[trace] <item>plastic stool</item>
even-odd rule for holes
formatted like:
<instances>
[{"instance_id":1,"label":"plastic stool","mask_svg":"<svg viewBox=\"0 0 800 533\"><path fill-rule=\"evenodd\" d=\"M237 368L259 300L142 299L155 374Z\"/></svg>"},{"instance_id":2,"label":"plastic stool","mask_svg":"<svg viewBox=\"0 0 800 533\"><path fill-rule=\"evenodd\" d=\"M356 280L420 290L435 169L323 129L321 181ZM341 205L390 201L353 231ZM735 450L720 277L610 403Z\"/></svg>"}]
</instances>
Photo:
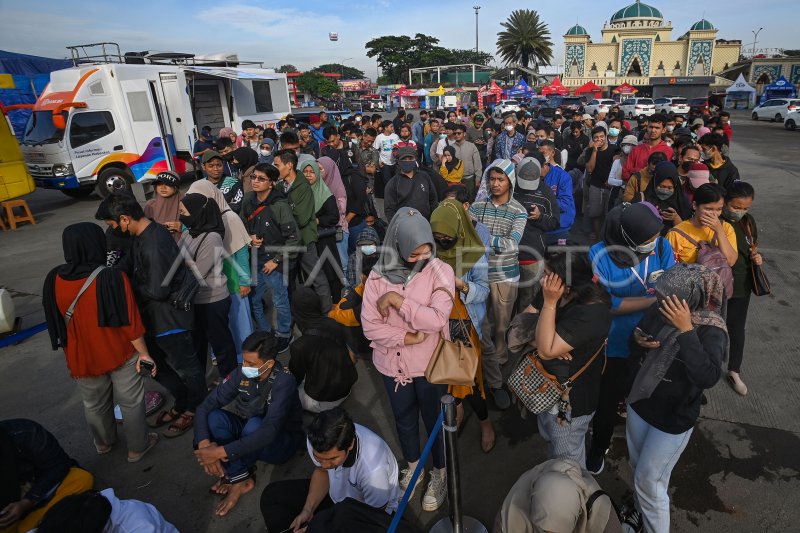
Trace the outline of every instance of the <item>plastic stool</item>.
<instances>
[{"instance_id":1,"label":"plastic stool","mask_svg":"<svg viewBox=\"0 0 800 533\"><path fill-rule=\"evenodd\" d=\"M18 199L16 200L11 200L3 202L0 204L5 211L8 222L12 229L16 231L18 222L29 222L34 225L37 224L26 201ZM19 207L24 211L23 215L19 216L14 213L14 208L16 208Z\"/></svg>"}]
</instances>

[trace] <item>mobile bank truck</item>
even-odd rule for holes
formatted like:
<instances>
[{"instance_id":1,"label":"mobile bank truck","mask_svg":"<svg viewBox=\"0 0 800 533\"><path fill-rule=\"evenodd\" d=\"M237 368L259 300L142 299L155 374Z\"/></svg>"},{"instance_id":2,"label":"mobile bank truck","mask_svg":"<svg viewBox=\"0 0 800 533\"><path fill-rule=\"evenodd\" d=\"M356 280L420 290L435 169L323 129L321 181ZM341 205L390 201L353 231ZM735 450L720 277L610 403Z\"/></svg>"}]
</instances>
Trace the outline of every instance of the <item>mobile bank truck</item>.
<instances>
[{"instance_id":1,"label":"mobile bank truck","mask_svg":"<svg viewBox=\"0 0 800 533\"><path fill-rule=\"evenodd\" d=\"M192 170L194 145L201 127L208 125L215 134L221 127L232 127L239 132L242 120L249 119L258 125L271 126L291 111L286 76L273 70L243 65L234 54L221 54L202 59L191 54L169 53L120 53L115 42L66 47L72 51L74 67L52 72L50 82L33 107L33 112L26 126L21 146L29 171L38 187L60 190L70 197L84 197L95 191L103 198L115 190L130 188L134 183L146 184L154 180L159 171L171 170L181 173ZM103 49L99 55L89 55L91 47Z\"/></svg>"}]
</instances>

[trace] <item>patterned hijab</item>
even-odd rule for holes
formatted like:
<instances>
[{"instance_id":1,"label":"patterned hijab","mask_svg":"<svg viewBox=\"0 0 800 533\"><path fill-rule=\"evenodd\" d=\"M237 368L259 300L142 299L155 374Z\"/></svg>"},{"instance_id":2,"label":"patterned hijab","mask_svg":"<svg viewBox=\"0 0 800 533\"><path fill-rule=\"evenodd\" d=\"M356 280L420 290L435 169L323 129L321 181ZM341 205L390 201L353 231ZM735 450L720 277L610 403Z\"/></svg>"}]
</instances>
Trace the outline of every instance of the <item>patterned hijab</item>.
<instances>
[{"instance_id":1,"label":"patterned hijab","mask_svg":"<svg viewBox=\"0 0 800 533\"><path fill-rule=\"evenodd\" d=\"M666 298L672 295L686 301L691 312L692 325L697 326L713 326L721 329L727 333L725 318L727 314L727 300L724 294L724 285L717 274L702 265L678 263L663 273L655 283L656 295L660 303ZM630 404L649 397L666 374L680 349L677 338L680 333L675 327L662 321L662 327L655 337L660 343L660 347L649 350L638 372L628 398ZM724 352L726 360L728 350Z\"/></svg>"}]
</instances>

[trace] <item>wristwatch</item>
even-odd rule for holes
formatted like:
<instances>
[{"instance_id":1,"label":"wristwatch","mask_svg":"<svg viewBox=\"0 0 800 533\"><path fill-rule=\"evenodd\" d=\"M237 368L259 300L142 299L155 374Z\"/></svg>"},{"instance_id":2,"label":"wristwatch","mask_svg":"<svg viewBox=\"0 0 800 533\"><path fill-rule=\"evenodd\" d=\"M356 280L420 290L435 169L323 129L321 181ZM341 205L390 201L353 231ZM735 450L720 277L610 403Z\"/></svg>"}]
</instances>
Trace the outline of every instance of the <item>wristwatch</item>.
<instances>
[{"instance_id":1,"label":"wristwatch","mask_svg":"<svg viewBox=\"0 0 800 533\"><path fill-rule=\"evenodd\" d=\"M469 287L468 283L464 283L460 289L459 288L460 292L466 295L469 293Z\"/></svg>"}]
</instances>

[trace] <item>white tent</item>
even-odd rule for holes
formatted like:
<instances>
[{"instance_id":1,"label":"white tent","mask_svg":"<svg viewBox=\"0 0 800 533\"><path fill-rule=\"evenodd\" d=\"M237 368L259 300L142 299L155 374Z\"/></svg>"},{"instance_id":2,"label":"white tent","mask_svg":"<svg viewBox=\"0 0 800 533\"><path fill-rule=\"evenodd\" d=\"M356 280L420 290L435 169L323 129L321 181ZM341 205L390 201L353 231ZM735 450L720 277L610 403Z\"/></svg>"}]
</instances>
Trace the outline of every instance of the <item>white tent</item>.
<instances>
[{"instance_id":1,"label":"white tent","mask_svg":"<svg viewBox=\"0 0 800 533\"><path fill-rule=\"evenodd\" d=\"M429 93L430 92L425 89L420 89L411 94L413 95L411 96L428 96Z\"/></svg>"},{"instance_id":2,"label":"white tent","mask_svg":"<svg viewBox=\"0 0 800 533\"><path fill-rule=\"evenodd\" d=\"M747 109L755 106L756 89L749 85L741 73L736 81L732 85L726 89L726 96L724 108L728 109L736 109L740 108Z\"/></svg>"}]
</instances>

